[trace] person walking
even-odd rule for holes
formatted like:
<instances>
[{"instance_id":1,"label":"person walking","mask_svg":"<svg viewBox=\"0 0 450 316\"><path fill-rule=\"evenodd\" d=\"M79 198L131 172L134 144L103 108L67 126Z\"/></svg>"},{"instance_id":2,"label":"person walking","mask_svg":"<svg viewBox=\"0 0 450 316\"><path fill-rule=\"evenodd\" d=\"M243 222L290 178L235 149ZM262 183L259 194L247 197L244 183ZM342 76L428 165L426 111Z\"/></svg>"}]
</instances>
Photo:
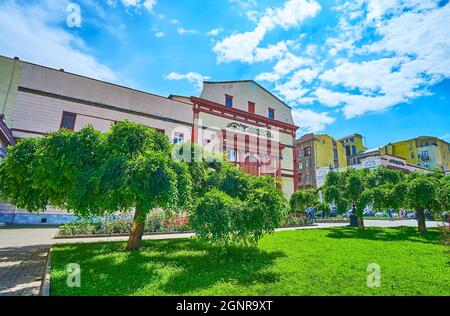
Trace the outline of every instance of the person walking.
<instances>
[{"instance_id":1,"label":"person walking","mask_svg":"<svg viewBox=\"0 0 450 316\"><path fill-rule=\"evenodd\" d=\"M393 214L392 209L389 209L388 213L389 219L392 223L393 220Z\"/></svg>"}]
</instances>

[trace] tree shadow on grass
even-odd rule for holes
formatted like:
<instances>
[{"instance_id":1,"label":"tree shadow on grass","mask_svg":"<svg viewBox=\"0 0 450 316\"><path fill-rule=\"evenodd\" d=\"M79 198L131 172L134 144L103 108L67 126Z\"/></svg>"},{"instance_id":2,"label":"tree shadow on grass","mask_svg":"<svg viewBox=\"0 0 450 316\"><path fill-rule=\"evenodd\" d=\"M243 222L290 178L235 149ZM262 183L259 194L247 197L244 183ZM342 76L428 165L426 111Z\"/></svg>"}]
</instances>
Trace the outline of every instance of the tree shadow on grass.
<instances>
[{"instance_id":1,"label":"tree shadow on grass","mask_svg":"<svg viewBox=\"0 0 450 316\"><path fill-rule=\"evenodd\" d=\"M328 233L327 237L340 239L344 238L351 239L359 239L383 241L404 241L417 242L429 244L439 244L442 235L438 229L430 229L425 233L419 233L416 227L395 227L385 228L367 227L363 230L359 230L358 228L350 227L343 227L341 228L327 228Z\"/></svg>"},{"instance_id":2,"label":"tree shadow on grass","mask_svg":"<svg viewBox=\"0 0 450 316\"><path fill-rule=\"evenodd\" d=\"M66 261L77 254L83 254L80 263L83 270L83 264L88 269L93 269L92 273L98 275L94 284L88 284L91 280L84 281L84 288L82 295L132 295L153 282L157 290L169 295L182 295L191 294L211 287L218 283L229 282L243 286L259 283L273 283L279 281L279 274L270 269L277 259L285 256L283 252L266 252L254 247L244 247L232 246L224 247L211 245L205 242L193 239L179 239L177 240L144 241L139 252L122 253L122 260L115 260L110 256L123 250L123 242L120 246L109 244L100 244L87 246L83 245L71 246L60 250L59 256ZM144 293L150 296L154 293ZM53 294L60 294L58 290Z\"/></svg>"}]
</instances>

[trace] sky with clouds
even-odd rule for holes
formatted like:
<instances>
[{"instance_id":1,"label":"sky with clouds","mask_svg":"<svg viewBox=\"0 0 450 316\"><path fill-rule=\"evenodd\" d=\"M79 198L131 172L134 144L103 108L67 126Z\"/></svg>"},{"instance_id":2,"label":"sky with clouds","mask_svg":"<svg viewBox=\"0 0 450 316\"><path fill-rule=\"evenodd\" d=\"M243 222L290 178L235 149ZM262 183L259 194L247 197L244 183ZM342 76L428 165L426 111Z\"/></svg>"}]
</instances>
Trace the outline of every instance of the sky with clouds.
<instances>
[{"instance_id":1,"label":"sky with clouds","mask_svg":"<svg viewBox=\"0 0 450 316\"><path fill-rule=\"evenodd\" d=\"M166 96L170 94L198 95L203 79L212 81L254 79L292 106L294 120L300 128L298 135L308 132L327 133L337 138L354 133L364 134L368 147L375 147L393 141L424 135L432 135L450 140L450 5L447 0L343 0L327 1L305 0L182 0L0 0L0 54L50 66ZM79 12L80 20L73 16Z\"/></svg>"}]
</instances>

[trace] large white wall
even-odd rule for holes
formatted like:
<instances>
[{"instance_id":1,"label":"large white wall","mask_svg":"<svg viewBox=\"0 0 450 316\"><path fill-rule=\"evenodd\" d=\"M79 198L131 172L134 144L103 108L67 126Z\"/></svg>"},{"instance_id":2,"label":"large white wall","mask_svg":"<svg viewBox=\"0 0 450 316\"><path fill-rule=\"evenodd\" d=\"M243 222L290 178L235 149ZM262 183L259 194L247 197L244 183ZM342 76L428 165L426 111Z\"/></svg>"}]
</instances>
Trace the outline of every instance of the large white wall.
<instances>
[{"instance_id":1,"label":"large white wall","mask_svg":"<svg viewBox=\"0 0 450 316\"><path fill-rule=\"evenodd\" d=\"M13 107L11 127L15 137L37 136L42 133L58 130L60 127L63 111L76 113L75 131L91 123L96 129L106 132L115 121L128 120L145 124L151 127L165 130L166 134L172 139L174 131L184 132L186 140L190 140L193 116L192 111L192 105L151 94L88 78L45 67L24 62L22 68L22 74L16 101Z\"/></svg>"},{"instance_id":2,"label":"large white wall","mask_svg":"<svg viewBox=\"0 0 450 316\"><path fill-rule=\"evenodd\" d=\"M294 124L290 108L283 103L271 94L263 89L254 82L250 81L246 81L242 82L216 83L204 82L203 89L200 97L220 104L225 104L225 95L233 96L233 107L244 111L248 111L248 102L255 102L255 113L268 118L268 108L272 108L275 109L275 120L281 121L290 124Z\"/></svg>"}]
</instances>

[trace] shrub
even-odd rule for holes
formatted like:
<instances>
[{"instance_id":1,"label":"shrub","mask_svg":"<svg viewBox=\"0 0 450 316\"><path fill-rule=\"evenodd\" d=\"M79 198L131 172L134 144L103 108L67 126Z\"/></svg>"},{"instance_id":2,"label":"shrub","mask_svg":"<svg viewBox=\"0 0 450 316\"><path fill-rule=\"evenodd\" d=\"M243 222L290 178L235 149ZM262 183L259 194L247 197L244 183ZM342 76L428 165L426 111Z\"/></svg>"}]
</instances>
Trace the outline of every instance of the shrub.
<instances>
[{"instance_id":1,"label":"shrub","mask_svg":"<svg viewBox=\"0 0 450 316\"><path fill-rule=\"evenodd\" d=\"M189 219L188 215L184 212L181 212L177 213L173 213L169 218L164 220L162 224L164 231L186 231L190 230L190 226Z\"/></svg>"},{"instance_id":2,"label":"shrub","mask_svg":"<svg viewBox=\"0 0 450 316\"><path fill-rule=\"evenodd\" d=\"M280 225L287 214L288 207L287 203L282 194L274 185L267 185L264 187L252 190L244 202L246 207L243 211L243 229L241 238L245 243L249 242L255 244L257 243L264 233L268 233L272 232Z\"/></svg>"},{"instance_id":3,"label":"shrub","mask_svg":"<svg viewBox=\"0 0 450 316\"><path fill-rule=\"evenodd\" d=\"M153 211L146 217L145 227L145 231L148 232L161 232L163 229L163 223L165 219L165 215L164 210L161 209L157 209Z\"/></svg>"},{"instance_id":4,"label":"shrub","mask_svg":"<svg viewBox=\"0 0 450 316\"><path fill-rule=\"evenodd\" d=\"M131 228L132 224L130 219L105 219L100 222L100 224L95 232L97 234L128 234L131 232Z\"/></svg>"},{"instance_id":5,"label":"shrub","mask_svg":"<svg viewBox=\"0 0 450 316\"><path fill-rule=\"evenodd\" d=\"M84 235L88 235L93 234L95 233L99 226L99 224L98 223L94 223L93 221L89 219L85 219L81 218L76 220L72 223L65 224L60 226L60 234L64 236Z\"/></svg>"},{"instance_id":6,"label":"shrub","mask_svg":"<svg viewBox=\"0 0 450 316\"><path fill-rule=\"evenodd\" d=\"M287 213L288 206L281 191L275 186L273 181L264 180L254 178L254 183L250 177L248 185L249 193L244 201L232 197L225 193L214 188L207 193L199 201L193 211L191 218L191 224L198 237L222 244L234 243L239 244L256 244L264 233L273 232L275 228L279 227Z\"/></svg>"},{"instance_id":7,"label":"shrub","mask_svg":"<svg viewBox=\"0 0 450 316\"><path fill-rule=\"evenodd\" d=\"M200 238L223 244L228 244L232 233L239 232L240 227L236 227L235 223L240 221L236 219L242 207L242 203L237 199L231 197L225 193L213 188L202 197L199 200L191 215L191 225L197 236Z\"/></svg>"}]
</instances>

